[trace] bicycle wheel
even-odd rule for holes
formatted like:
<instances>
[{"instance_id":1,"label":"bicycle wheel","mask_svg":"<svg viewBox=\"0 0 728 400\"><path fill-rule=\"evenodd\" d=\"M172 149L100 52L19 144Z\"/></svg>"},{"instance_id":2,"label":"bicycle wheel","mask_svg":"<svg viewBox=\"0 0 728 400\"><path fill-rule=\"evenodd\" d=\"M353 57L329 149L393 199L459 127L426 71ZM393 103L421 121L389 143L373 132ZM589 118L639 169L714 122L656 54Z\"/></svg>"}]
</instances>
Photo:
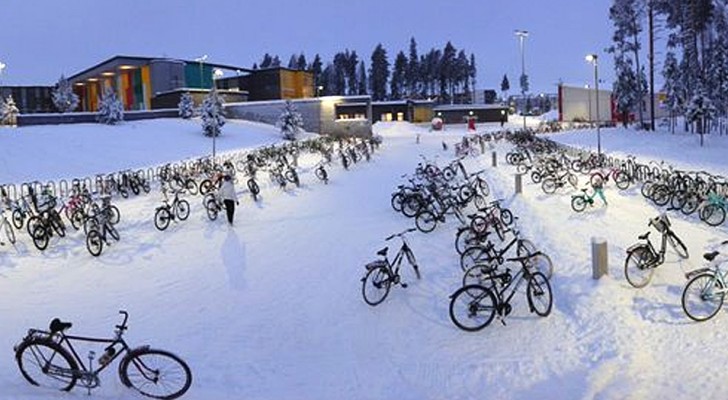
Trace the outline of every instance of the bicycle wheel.
<instances>
[{"instance_id":1,"label":"bicycle wheel","mask_svg":"<svg viewBox=\"0 0 728 400\"><path fill-rule=\"evenodd\" d=\"M209 219L213 221L217 218L219 210L216 202L214 199L210 199L206 204L205 206L207 215Z\"/></svg>"},{"instance_id":2,"label":"bicycle wheel","mask_svg":"<svg viewBox=\"0 0 728 400\"><path fill-rule=\"evenodd\" d=\"M699 218L706 223L711 226L717 226L721 225L724 221L726 217L726 211L720 205L710 204L700 210Z\"/></svg>"},{"instance_id":3,"label":"bicycle wheel","mask_svg":"<svg viewBox=\"0 0 728 400\"><path fill-rule=\"evenodd\" d=\"M20 229L23 227L25 216L20 210L16 209L12 212L11 218L13 224L16 229Z\"/></svg>"},{"instance_id":4,"label":"bicycle wheel","mask_svg":"<svg viewBox=\"0 0 728 400\"><path fill-rule=\"evenodd\" d=\"M247 182L247 186L249 190L253 195L253 196L257 196L260 192L260 190L259 186L255 180L251 178Z\"/></svg>"},{"instance_id":5,"label":"bicycle wheel","mask_svg":"<svg viewBox=\"0 0 728 400\"><path fill-rule=\"evenodd\" d=\"M484 234L488 227L488 222L485 217L480 215L476 215L471 219L470 226L470 230L478 234Z\"/></svg>"},{"instance_id":6,"label":"bicycle wheel","mask_svg":"<svg viewBox=\"0 0 728 400\"><path fill-rule=\"evenodd\" d=\"M477 244L477 237L475 233L469 228L462 228L458 230L455 242L456 251L461 254L469 247Z\"/></svg>"},{"instance_id":7,"label":"bicycle wheel","mask_svg":"<svg viewBox=\"0 0 728 400\"><path fill-rule=\"evenodd\" d=\"M478 186L477 186L482 196L485 197L489 196L490 192L490 189L488 184L486 180L482 179L478 179Z\"/></svg>"},{"instance_id":8,"label":"bicycle wheel","mask_svg":"<svg viewBox=\"0 0 728 400\"><path fill-rule=\"evenodd\" d=\"M415 219L415 225L421 232L426 233L432 232L436 228L437 224L437 218L432 212L428 211L425 211L418 213Z\"/></svg>"},{"instance_id":9,"label":"bicycle wheel","mask_svg":"<svg viewBox=\"0 0 728 400\"><path fill-rule=\"evenodd\" d=\"M79 209L73 211L70 221L72 226L75 230L79 230L83 224L85 217L83 210Z\"/></svg>"},{"instance_id":10,"label":"bicycle wheel","mask_svg":"<svg viewBox=\"0 0 728 400\"><path fill-rule=\"evenodd\" d=\"M209 194L213 187L213 182L209 179L205 179L200 183L199 188L199 193L204 196L204 195Z\"/></svg>"},{"instance_id":11,"label":"bicycle wheel","mask_svg":"<svg viewBox=\"0 0 728 400\"><path fill-rule=\"evenodd\" d=\"M43 224L42 223L41 218L35 215L29 218L26 224L26 229L29 235L32 237L36 227Z\"/></svg>"},{"instance_id":12,"label":"bicycle wheel","mask_svg":"<svg viewBox=\"0 0 728 400\"><path fill-rule=\"evenodd\" d=\"M681 258L685 259L689 258L688 250L683 242L676 236L674 232L668 232L667 235L667 241Z\"/></svg>"},{"instance_id":13,"label":"bicycle wheel","mask_svg":"<svg viewBox=\"0 0 728 400\"><path fill-rule=\"evenodd\" d=\"M492 289L494 282L490 277L497 267L496 263L484 263L473 266L464 272L462 283L463 287L471 285L480 285Z\"/></svg>"},{"instance_id":14,"label":"bicycle wheel","mask_svg":"<svg viewBox=\"0 0 728 400\"><path fill-rule=\"evenodd\" d=\"M572 197L571 203L571 207L576 213L581 212L585 210L586 206L586 202L583 196L574 196L576 197Z\"/></svg>"},{"instance_id":15,"label":"bicycle wheel","mask_svg":"<svg viewBox=\"0 0 728 400\"><path fill-rule=\"evenodd\" d=\"M198 192L198 188L196 182L192 179L187 179L185 182L185 189L192 195L196 195Z\"/></svg>"},{"instance_id":16,"label":"bicycle wheel","mask_svg":"<svg viewBox=\"0 0 728 400\"><path fill-rule=\"evenodd\" d=\"M169 225L171 217L170 211L166 208L163 207L158 209L155 213L154 222L156 228L161 231L164 231Z\"/></svg>"},{"instance_id":17,"label":"bicycle wheel","mask_svg":"<svg viewBox=\"0 0 728 400\"><path fill-rule=\"evenodd\" d=\"M552 194L555 192L556 188L556 183L554 179L550 178L546 179L544 179L541 186L544 193L548 194Z\"/></svg>"},{"instance_id":18,"label":"bicycle wheel","mask_svg":"<svg viewBox=\"0 0 728 400\"><path fill-rule=\"evenodd\" d=\"M496 298L490 289L480 285L469 285L461 288L451 295L451 299L449 307L449 314L452 322L459 328L466 331L472 332L480 330L487 326L494 318L497 306Z\"/></svg>"},{"instance_id":19,"label":"bicycle wheel","mask_svg":"<svg viewBox=\"0 0 728 400\"><path fill-rule=\"evenodd\" d=\"M16 242L16 237L13 229L10 222L6 220L4 222L5 228L5 232L8 239L11 244L15 244Z\"/></svg>"},{"instance_id":20,"label":"bicycle wheel","mask_svg":"<svg viewBox=\"0 0 728 400\"><path fill-rule=\"evenodd\" d=\"M32 385L65 391L69 391L76 384L76 377L72 372L79 369L77 364L66 350L56 343L49 340L30 340L22 342L16 350L15 357L19 369L24 378Z\"/></svg>"},{"instance_id":21,"label":"bicycle wheel","mask_svg":"<svg viewBox=\"0 0 728 400\"><path fill-rule=\"evenodd\" d=\"M328 175L326 171L323 167L320 167L315 170L315 175L318 179L327 183L328 179Z\"/></svg>"},{"instance_id":22,"label":"bicycle wheel","mask_svg":"<svg viewBox=\"0 0 728 400\"><path fill-rule=\"evenodd\" d=\"M103 249L103 240L99 232L95 230L90 230L86 238L86 246L90 254L96 257L100 255Z\"/></svg>"},{"instance_id":23,"label":"bicycle wheel","mask_svg":"<svg viewBox=\"0 0 728 400\"><path fill-rule=\"evenodd\" d=\"M402 193L398 192L394 194L393 194L391 198L390 203L392 207L395 211L400 212L402 211L402 201L403 197Z\"/></svg>"},{"instance_id":24,"label":"bicycle wheel","mask_svg":"<svg viewBox=\"0 0 728 400\"><path fill-rule=\"evenodd\" d=\"M49 237L48 233L46 229L42 224L35 225L35 227L31 236L34 244L37 249L42 251L46 249L48 245L49 241Z\"/></svg>"},{"instance_id":25,"label":"bicycle wheel","mask_svg":"<svg viewBox=\"0 0 728 400\"><path fill-rule=\"evenodd\" d=\"M464 272L476 265L492 261L488 253L489 253L484 246L471 246L466 249L461 255L460 260L460 264L461 268Z\"/></svg>"},{"instance_id":26,"label":"bicycle wheel","mask_svg":"<svg viewBox=\"0 0 728 400\"><path fill-rule=\"evenodd\" d=\"M110 205L108 208L109 217L109 221L114 225L120 222L120 212L118 208L114 205Z\"/></svg>"},{"instance_id":27,"label":"bicycle wheel","mask_svg":"<svg viewBox=\"0 0 728 400\"><path fill-rule=\"evenodd\" d=\"M630 184L630 178L628 174L623 171L619 171L614 174L614 179L616 186L621 190L627 190Z\"/></svg>"},{"instance_id":28,"label":"bicycle wheel","mask_svg":"<svg viewBox=\"0 0 728 400\"><path fill-rule=\"evenodd\" d=\"M516 253L517 257L522 257L536 253L537 249L534 243L527 239L519 239L516 249Z\"/></svg>"},{"instance_id":29,"label":"bicycle wheel","mask_svg":"<svg viewBox=\"0 0 728 400\"><path fill-rule=\"evenodd\" d=\"M59 237L65 237L65 226L62 221L60 215L54 212L48 215L49 224L53 230L57 233Z\"/></svg>"},{"instance_id":30,"label":"bicycle wheel","mask_svg":"<svg viewBox=\"0 0 728 400\"><path fill-rule=\"evenodd\" d=\"M543 274L547 279L551 279L553 272L553 265L552 261L548 255L544 253L540 253L529 258L526 262L526 267L530 270L532 274L539 273Z\"/></svg>"},{"instance_id":31,"label":"bicycle wheel","mask_svg":"<svg viewBox=\"0 0 728 400\"><path fill-rule=\"evenodd\" d=\"M392 279L388 269L384 266L379 266L379 267L369 270L362 280L362 294L365 302L371 306L375 306L383 302L386 298L390 290Z\"/></svg>"},{"instance_id":32,"label":"bicycle wheel","mask_svg":"<svg viewBox=\"0 0 728 400\"><path fill-rule=\"evenodd\" d=\"M513 215L510 210L503 208L500 211L500 220L507 226L511 225L512 224L514 220Z\"/></svg>"},{"instance_id":33,"label":"bicycle wheel","mask_svg":"<svg viewBox=\"0 0 728 400\"><path fill-rule=\"evenodd\" d=\"M402 205L402 212L406 217L412 218L416 216L422 206L423 202L419 196L410 196L404 198Z\"/></svg>"},{"instance_id":34,"label":"bicycle wheel","mask_svg":"<svg viewBox=\"0 0 728 400\"><path fill-rule=\"evenodd\" d=\"M627 255L624 268L625 277L630 285L636 288L641 288L647 285L650 281L654 273L655 268L651 265L654 257L648 248L644 246L640 246L630 251Z\"/></svg>"},{"instance_id":35,"label":"bicycle wheel","mask_svg":"<svg viewBox=\"0 0 728 400\"><path fill-rule=\"evenodd\" d=\"M684 289L682 296L682 307L687 316L693 320L700 322L711 318L721 309L724 299L725 293L721 292L723 290L723 286L721 282L717 280L712 272L708 272L696 276L688 282Z\"/></svg>"},{"instance_id":36,"label":"bicycle wheel","mask_svg":"<svg viewBox=\"0 0 728 400\"><path fill-rule=\"evenodd\" d=\"M118 232L115 227L111 223L107 223L106 226L107 233L115 240L118 241L120 240L120 236Z\"/></svg>"},{"instance_id":37,"label":"bicycle wheel","mask_svg":"<svg viewBox=\"0 0 728 400\"><path fill-rule=\"evenodd\" d=\"M183 199L178 202L175 212L176 210L176 216L181 220L185 220L189 217L190 211L190 207L189 202Z\"/></svg>"},{"instance_id":38,"label":"bicycle wheel","mask_svg":"<svg viewBox=\"0 0 728 400\"><path fill-rule=\"evenodd\" d=\"M594 172L590 177L590 184L592 187L599 186L603 186L603 185L605 181L605 177L599 172Z\"/></svg>"},{"instance_id":39,"label":"bicycle wheel","mask_svg":"<svg viewBox=\"0 0 728 400\"><path fill-rule=\"evenodd\" d=\"M487 201L484 195L479 194L475 194L472 201L475 206L477 210L481 210L487 207Z\"/></svg>"},{"instance_id":40,"label":"bicycle wheel","mask_svg":"<svg viewBox=\"0 0 728 400\"><path fill-rule=\"evenodd\" d=\"M527 285L527 297L530 310L540 316L545 317L549 315L551 311L553 303L553 299L552 292L548 278L540 272L537 272L531 276Z\"/></svg>"},{"instance_id":41,"label":"bicycle wheel","mask_svg":"<svg viewBox=\"0 0 728 400\"><path fill-rule=\"evenodd\" d=\"M133 388L145 396L157 399L175 399L185 394L191 386L192 380L192 374L188 365L179 357L167 351L147 348L134 353L119 366L120 380L127 386Z\"/></svg>"},{"instance_id":42,"label":"bicycle wheel","mask_svg":"<svg viewBox=\"0 0 728 400\"><path fill-rule=\"evenodd\" d=\"M697 194L692 193L687 195L686 201L680 211L685 215L689 215L696 211L700 204L700 200Z\"/></svg>"},{"instance_id":43,"label":"bicycle wheel","mask_svg":"<svg viewBox=\"0 0 728 400\"><path fill-rule=\"evenodd\" d=\"M538 171L533 171L530 176L533 183L536 184L540 183L542 180L542 176L540 172Z\"/></svg>"}]
</instances>

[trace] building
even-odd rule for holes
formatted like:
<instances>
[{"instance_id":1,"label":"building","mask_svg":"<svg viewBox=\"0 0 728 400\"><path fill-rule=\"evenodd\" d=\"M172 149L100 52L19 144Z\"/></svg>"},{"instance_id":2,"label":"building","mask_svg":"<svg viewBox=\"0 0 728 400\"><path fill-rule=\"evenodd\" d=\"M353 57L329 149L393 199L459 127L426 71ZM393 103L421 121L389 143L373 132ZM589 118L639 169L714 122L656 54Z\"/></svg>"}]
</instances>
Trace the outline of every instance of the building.
<instances>
[{"instance_id":1,"label":"building","mask_svg":"<svg viewBox=\"0 0 728 400\"><path fill-rule=\"evenodd\" d=\"M351 102L338 104L336 108L336 119L340 120L345 119L354 119L363 118L367 113L367 108L371 103L371 114L372 122L383 121L407 121L415 123L430 122L433 117L433 113L434 101L428 100L404 100L372 102L368 96L365 95L366 101L358 102Z\"/></svg>"},{"instance_id":2,"label":"building","mask_svg":"<svg viewBox=\"0 0 728 400\"><path fill-rule=\"evenodd\" d=\"M453 104L449 105L438 105L433 108L434 115L442 119L445 124L458 124L467 122L469 118L474 118L476 122L480 123L493 122L507 122L509 106L503 105L476 104Z\"/></svg>"},{"instance_id":3,"label":"building","mask_svg":"<svg viewBox=\"0 0 728 400\"><path fill-rule=\"evenodd\" d=\"M249 93L249 101L256 101L309 98L314 96L314 80L313 73L309 71L294 70L282 67L271 67L271 68L248 70L248 74L218 79L216 81L216 85L218 89L245 91Z\"/></svg>"},{"instance_id":4,"label":"building","mask_svg":"<svg viewBox=\"0 0 728 400\"><path fill-rule=\"evenodd\" d=\"M598 92L598 102L596 92L593 88L574 86L569 86L560 84L558 88L558 100L559 122L610 122L614 121L615 109L612 99L612 92L601 88Z\"/></svg>"},{"instance_id":5,"label":"building","mask_svg":"<svg viewBox=\"0 0 728 400\"><path fill-rule=\"evenodd\" d=\"M48 113L56 111L52 101L52 94L53 87L49 86L5 86L0 88L0 96L4 102L11 95L20 114Z\"/></svg>"}]
</instances>

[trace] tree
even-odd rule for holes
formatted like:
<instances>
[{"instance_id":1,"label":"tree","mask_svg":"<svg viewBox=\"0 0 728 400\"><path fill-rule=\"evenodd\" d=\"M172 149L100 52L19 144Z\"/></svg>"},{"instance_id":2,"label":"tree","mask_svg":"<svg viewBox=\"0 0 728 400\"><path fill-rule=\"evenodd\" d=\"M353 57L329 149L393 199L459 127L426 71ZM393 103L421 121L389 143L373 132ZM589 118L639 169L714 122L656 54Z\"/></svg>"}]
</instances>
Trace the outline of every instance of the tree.
<instances>
[{"instance_id":1,"label":"tree","mask_svg":"<svg viewBox=\"0 0 728 400\"><path fill-rule=\"evenodd\" d=\"M181 118L185 119L189 119L193 117L195 112L195 108L194 101L190 93L186 92L182 94L179 104L178 102L178 113Z\"/></svg>"},{"instance_id":2,"label":"tree","mask_svg":"<svg viewBox=\"0 0 728 400\"><path fill-rule=\"evenodd\" d=\"M510 84L508 78L506 74L504 74L503 79L501 83L501 91L503 92L503 96L505 100L507 98L507 94L510 89Z\"/></svg>"},{"instance_id":3,"label":"tree","mask_svg":"<svg viewBox=\"0 0 728 400\"><path fill-rule=\"evenodd\" d=\"M369 80L371 91L372 100L377 101L387 100L387 92L386 88L389 77L389 63L386 51L380 42L376 47L371 56L371 65L369 73Z\"/></svg>"},{"instance_id":4,"label":"tree","mask_svg":"<svg viewBox=\"0 0 728 400\"><path fill-rule=\"evenodd\" d=\"M303 119L301 115L297 110L294 104L290 100L286 100L283 110L279 117L277 124L281 132L284 139L289 140L296 140L299 133L303 131Z\"/></svg>"},{"instance_id":5,"label":"tree","mask_svg":"<svg viewBox=\"0 0 728 400\"><path fill-rule=\"evenodd\" d=\"M307 68L307 63L305 55L302 52L298 57L296 63L296 69L299 70L306 70Z\"/></svg>"},{"instance_id":6,"label":"tree","mask_svg":"<svg viewBox=\"0 0 728 400\"><path fill-rule=\"evenodd\" d=\"M405 83L407 96L410 98L415 98L419 88L418 87L421 80L419 60L417 49L417 44L413 36L410 40L409 53L405 75Z\"/></svg>"},{"instance_id":7,"label":"tree","mask_svg":"<svg viewBox=\"0 0 728 400\"><path fill-rule=\"evenodd\" d=\"M369 92L367 92L368 83L365 65L363 60L359 62L357 81L358 86L357 95L365 95Z\"/></svg>"},{"instance_id":8,"label":"tree","mask_svg":"<svg viewBox=\"0 0 728 400\"><path fill-rule=\"evenodd\" d=\"M607 51L615 54L615 67L617 63L616 58L625 58L627 54L631 53L634 64L633 74L636 79L636 83L633 87L636 92L635 97L639 100L636 104L641 127L644 119L643 115L642 100L646 94L646 84L643 83L643 74L640 62L639 52L641 47L639 39L639 36L642 31L642 22L645 16L645 4L644 0L614 0L614 4L610 7L609 14L615 29L613 37L614 46L610 47ZM624 63L623 68L628 66L632 67L632 63L628 64ZM623 90L629 89L624 86ZM618 76L620 71L616 71Z\"/></svg>"},{"instance_id":9,"label":"tree","mask_svg":"<svg viewBox=\"0 0 728 400\"><path fill-rule=\"evenodd\" d=\"M279 57L277 56L278 55L274 56L271 62L270 67L279 67L281 66L281 62Z\"/></svg>"},{"instance_id":10,"label":"tree","mask_svg":"<svg viewBox=\"0 0 728 400\"><path fill-rule=\"evenodd\" d=\"M12 96L13 95L9 95L7 99L3 102L1 97L0 100L0 123L7 125L17 125L17 115L19 114L19 110L16 105Z\"/></svg>"},{"instance_id":11,"label":"tree","mask_svg":"<svg viewBox=\"0 0 728 400\"><path fill-rule=\"evenodd\" d=\"M615 82L613 84L613 95L616 101L617 109L622 117L622 121L625 127L629 124L629 113L636 108L641 100L639 96L639 91L635 89L638 84L636 75L631 64L632 60L628 58L622 53L620 56L615 58L615 69L617 74Z\"/></svg>"},{"instance_id":12,"label":"tree","mask_svg":"<svg viewBox=\"0 0 728 400\"><path fill-rule=\"evenodd\" d=\"M202 126L204 135L209 137L221 135L221 129L226 123L224 112L223 101L216 88L212 88L203 101L201 108Z\"/></svg>"},{"instance_id":13,"label":"tree","mask_svg":"<svg viewBox=\"0 0 728 400\"><path fill-rule=\"evenodd\" d=\"M62 74L52 93L52 100L57 110L62 113L73 111L78 107L79 101L79 97L74 93L71 84Z\"/></svg>"},{"instance_id":14,"label":"tree","mask_svg":"<svg viewBox=\"0 0 728 400\"><path fill-rule=\"evenodd\" d=\"M472 92L474 95L476 88L476 82L477 70L474 53L471 53L470 57L469 68L469 74L470 80L472 87ZM474 98L471 98L471 103L475 103Z\"/></svg>"},{"instance_id":15,"label":"tree","mask_svg":"<svg viewBox=\"0 0 728 400\"><path fill-rule=\"evenodd\" d=\"M321 80L322 69L323 65L319 54L316 54L314 59L309 69L312 71L314 78L314 83L315 87L322 85Z\"/></svg>"},{"instance_id":16,"label":"tree","mask_svg":"<svg viewBox=\"0 0 728 400\"><path fill-rule=\"evenodd\" d=\"M110 87L106 87L102 96L98 101L99 106L96 118L98 122L110 125L116 124L124 120L124 111L122 102L118 98L114 89Z\"/></svg>"},{"instance_id":17,"label":"tree","mask_svg":"<svg viewBox=\"0 0 728 400\"><path fill-rule=\"evenodd\" d=\"M703 144L703 135L706 130L706 122L713 118L716 111L710 99L702 91L693 96L687 107L685 116L689 123L695 123L697 126L697 133L701 135L701 147Z\"/></svg>"},{"instance_id":18,"label":"tree","mask_svg":"<svg viewBox=\"0 0 728 400\"><path fill-rule=\"evenodd\" d=\"M290 58L288 63L287 68L294 70L297 69L297 65L298 59L297 55L293 54L292 54Z\"/></svg>"},{"instance_id":19,"label":"tree","mask_svg":"<svg viewBox=\"0 0 728 400\"><path fill-rule=\"evenodd\" d=\"M450 102L452 105L454 98L454 85L456 81L456 61L457 51L450 41L448 41L445 46L442 53L442 57L440 61L439 81L440 83L440 96L443 102Z\"/></svg>"},{"instance_id":20,"label":"tree","mask_svg":"<svg viewBox=\"0 0 728 400\"><path fill-rule=\"evenodd\" d=\"M395 62L390 83L390 98L394 100L399 100L403 98L406 88L406 78L407 58L404 53L405 52L400 51L395 58Z\"/></svg>"},{"instance_id":21,"label":"tree","mask_svg":"<svg viewBox=\"0 0 728 400\"><path fill-rule=\"evenodd\" d=\"M272 58L270 54L266 53L265 54L260 64L260 68L262 69L271 67L273 59Z\"/></svg>"}]
</instances>

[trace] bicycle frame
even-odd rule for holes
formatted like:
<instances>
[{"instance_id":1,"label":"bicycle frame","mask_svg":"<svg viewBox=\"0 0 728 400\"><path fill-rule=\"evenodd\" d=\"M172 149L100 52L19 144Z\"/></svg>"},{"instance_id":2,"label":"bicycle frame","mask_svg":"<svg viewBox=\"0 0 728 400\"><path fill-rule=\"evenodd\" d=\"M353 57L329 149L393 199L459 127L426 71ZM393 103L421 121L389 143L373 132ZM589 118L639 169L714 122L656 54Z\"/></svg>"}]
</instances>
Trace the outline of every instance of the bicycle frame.
<instances>
[{"instance_id":1,"label":"bicycle frame","mask_svg":"<svg viewBox=\"0 0 728 400\"><path fill-rule=\"evenodd\" d=\"M57 342L62 347L68 350L81 369L74 371L70 371L78 377L81 377L86 374L90 374L95 377L123 353L127 352L131 349L120 335L113 339L108 339L88 337L81 336L67 335L63 332L59 332L60 338ZM86 365L73 346L72 341L104 344L108 344L107 348L121 345L121 349L116 351L106 363L95 369L92 369L92 362L90 358L88 361L90 365Z\"/></svg>"}]
</instances>

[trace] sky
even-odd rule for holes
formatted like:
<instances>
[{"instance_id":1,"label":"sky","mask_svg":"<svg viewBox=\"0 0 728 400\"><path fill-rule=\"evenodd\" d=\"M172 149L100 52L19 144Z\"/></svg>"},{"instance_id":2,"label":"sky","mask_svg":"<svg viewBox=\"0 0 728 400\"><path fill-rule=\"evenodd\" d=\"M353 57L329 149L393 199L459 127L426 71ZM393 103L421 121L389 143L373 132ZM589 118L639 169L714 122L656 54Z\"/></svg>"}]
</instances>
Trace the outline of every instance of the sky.
<instances>
[{"instance_id":1,"label":"sky","mask_svg":"<svg viewBox=\"0 0 728 400\"><path fill-rule=\"evenodd\" d=\"M449 40L457 49L476 54L477 88L499 90L504 73L508 76L512 91L517 90L521 59L516 29L530 31L525 43L525 66L532 93L555 93L558 81L576 85L593 84L595 70L584 60L585 54L596 53L599 57L600 86L610 87L614 75L611 57L603 51L609 46L612 28L607 14L613 0L454 0L448 1L384 0L270 0L266 1L216 0L127 0L121 1L93 0L4 0L0 28L0 61L8 66L0 77L0 85L53 85L61 74L71 75L115 55L128 55L193 59L206 54L210 62L250 67L266 53L278 55L285 65L292 53L304 53L309 62L317 52L328 62L337 51L355 50L368 66L372 50L379 43L383 43L392 64L398 50L407 53L410 37L416 38L420 55L432 48L442 48Z\"/></svg>"}]
</instances>

